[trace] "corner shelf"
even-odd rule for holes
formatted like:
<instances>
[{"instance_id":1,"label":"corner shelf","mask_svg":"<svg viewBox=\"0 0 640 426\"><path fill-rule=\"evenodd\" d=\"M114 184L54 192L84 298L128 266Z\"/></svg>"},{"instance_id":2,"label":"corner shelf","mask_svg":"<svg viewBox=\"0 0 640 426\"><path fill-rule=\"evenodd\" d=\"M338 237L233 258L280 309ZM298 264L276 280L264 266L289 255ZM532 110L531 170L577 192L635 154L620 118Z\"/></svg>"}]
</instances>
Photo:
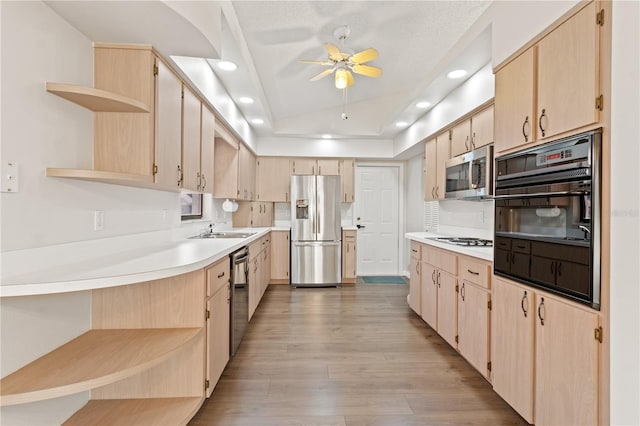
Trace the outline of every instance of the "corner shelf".
<instances>
[{"instance_id":1,"label":"corner shelf","mask_svg":"<svg viewBox=\"0 0 640 426\"><path fill-rule=\"evenodd\" d=\"M191 342L203 333L203 328L170 328L166 329L127 329L91 330L50 352L31 363L0 380L0 407L44 400L73 394L113 383L132 376L156 366L169 358L178 350Z\"/></svg>"},{"instance_id":2,"label":"corner shelf","mask_svg":"<svg viewBox=\"0 0 640 426\"><path fill-rule=\"evenodd\" d=\"M181 398L126 399L91 400L65 422L64 426L76 426L107 424L125 424L129 426L166 425L185 425L196 414L204 399L203 397L185 397Z\"/></svg>"},{"instance_id":3,"label":"corner shelf","mask_svg":"<svg viewBox=\"0 0 640 426\"><path fill-rule=\"evenodd\" d=\"M120 112L149 113L150 111L148 106L142 102L131 98L103 90L90 87L60 83L46 82L46 90L49 92L90 110L94 112Z\"/></svg>"},{"instance_id":4,"label":"corner shelf","mask_svg":"<svg viewBox=\"0 0 640 426\"><path fill-rule=\"evenodd\" d=\"M48 177L54 177L90 181L131 187L135 187L173 192L180 192L183 190L178 187L169 187L160 185L154 182L153 176L104 171L85 169L49 168L47 168L45 174Z\"/></svg>"}]
</instances>

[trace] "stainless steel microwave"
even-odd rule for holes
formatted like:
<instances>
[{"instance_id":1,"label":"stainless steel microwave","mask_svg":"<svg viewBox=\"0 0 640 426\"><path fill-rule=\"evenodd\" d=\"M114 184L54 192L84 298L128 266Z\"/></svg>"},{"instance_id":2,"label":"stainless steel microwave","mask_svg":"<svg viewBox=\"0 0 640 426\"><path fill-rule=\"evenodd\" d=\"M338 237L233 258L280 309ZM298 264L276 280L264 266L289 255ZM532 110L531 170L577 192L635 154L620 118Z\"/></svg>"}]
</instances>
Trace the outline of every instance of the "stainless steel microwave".
<instances>
[{"instance_id":1,"label":"stainless steel microwave","mask_svg":"<svg viewBox=\"0 0 640 426\"><path fill-rule=\"evenodd\" d=\"M445 194L445 199L473 199L478 200L492 195L493 191L493 145L489 145L447 160L445 164L446 168L445 173L446 177Z\"/></svg>"}]
</instances>

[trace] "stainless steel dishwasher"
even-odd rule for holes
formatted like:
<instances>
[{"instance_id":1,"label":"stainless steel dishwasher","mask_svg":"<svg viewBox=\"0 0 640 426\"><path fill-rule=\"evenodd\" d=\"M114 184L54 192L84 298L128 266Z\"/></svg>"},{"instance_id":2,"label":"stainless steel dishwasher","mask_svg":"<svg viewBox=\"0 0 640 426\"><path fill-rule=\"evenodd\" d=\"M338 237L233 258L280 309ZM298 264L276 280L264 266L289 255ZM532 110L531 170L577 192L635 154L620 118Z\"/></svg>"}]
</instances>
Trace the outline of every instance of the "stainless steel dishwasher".
<instances>
[{"instance_id":1,"label":"stainless steel dishwasher","mask_svg":"<svg viewBox=\"0 0 640 426\"><path fill-rule=\"evenodd\" d=\"M248 261L249 253L246 246L230 254L231 272L231 286L230 329L230 357L235 354L247 328L248 322L248 298L249 292L248 271Z\"/></svg>"}]
</instances>

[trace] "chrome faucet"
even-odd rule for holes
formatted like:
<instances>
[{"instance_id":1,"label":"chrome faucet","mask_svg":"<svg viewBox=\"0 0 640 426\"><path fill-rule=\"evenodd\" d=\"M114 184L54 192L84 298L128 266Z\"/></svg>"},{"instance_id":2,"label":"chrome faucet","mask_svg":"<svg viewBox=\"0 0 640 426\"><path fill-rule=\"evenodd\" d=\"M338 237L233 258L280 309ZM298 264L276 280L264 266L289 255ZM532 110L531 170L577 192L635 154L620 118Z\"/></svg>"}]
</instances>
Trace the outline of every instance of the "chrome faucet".
<instances>
[{"instance_id":1,"label":"chrome faucet","mask_svg":"<svg viewBox=\"0 0 640 426\"><path fill-rule=\"evenodd\" d=\"M579 225L579 229L581 229L584 233L584 237L585 239L589 239L591 232L589 228L585 226L581 225Z\"/></svg>"}]
</instances>

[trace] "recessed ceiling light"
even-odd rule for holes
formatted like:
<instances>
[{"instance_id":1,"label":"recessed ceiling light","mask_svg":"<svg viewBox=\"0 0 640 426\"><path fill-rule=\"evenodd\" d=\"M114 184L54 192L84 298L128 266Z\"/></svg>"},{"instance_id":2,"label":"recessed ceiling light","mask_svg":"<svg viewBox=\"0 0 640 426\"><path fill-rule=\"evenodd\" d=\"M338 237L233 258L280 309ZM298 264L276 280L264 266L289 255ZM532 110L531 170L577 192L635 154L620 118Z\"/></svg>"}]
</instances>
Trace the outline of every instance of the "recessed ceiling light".
<instances>
[{"instance_id":1,"label":"recessed ceiling light","mask_svg":"<svg viewBox=\"0 0 640 426\"><path fill-rule=\"evenodd\" d=\"M329 134L324 134L320 137L322 137L322 139L330 139L333 137Z\"/></svg>"},{"instance_id":2,"label":"recessed ceiling light","mask_svg":"<svg viewBox=\"0 0 640 426\"><path fill-rule=\"evenodd\" d=\"M421 109L428 108L431 104L430 102L426 101L421 101L416 103L416 107Z\"/></svg>"},{"instance_id":3,"label":"recessed ceiling light","mask_svg":"<svg viewBox=\"0 0 640 426\"><path fill-rule=\"evenodd\" d=\"M222 60L217 63L217 67L222 70L229 71L233 71L237 69L238 67L235 63L228 61L227 61Z\"/></svg>"},{"instance_id":4,"label":"recessed ceiling light","mask_svg":"<svg viewBox=\"0 0 640 426\"><path fill-rule=\"evenodd\" d=\"M395 123L396 127L404 127L408 125L409 124L405 121L399 121Z\"/></svg>"},{"instance_id":5,"label":"recessed ceiling light","mask_svg":"<svg viewBox=\"0 0 640 426\"><path fill-rule=\"evenodd\" d=\"M253 98L244 96L239 98L239 102L243 103L244 104L251 104L255 101L254 100Z\"/></svg>"},{"instance_id":6,"label":"recessed ceiling light","mask_svg":"<svg viewBox=\"0 0 640 426\"><path fill-rule=\"evenodd\" d=\"M459 70L454 70L449 72L447 75L448 78L453 79L457 79L463 77L467 74L467 71L462 69L457 69Z\"/></svg>"},{"instance_id":7,"label":"recessed ceiling light","mask_svg":"<svg viewBox=\"0 0 640 426\"><path fill-rule=\"evenodd\" d=\"M264 124L264 120L259 118L257 118L250 121L254 124L259 125Z\"/></svg>"}]
</instances>

